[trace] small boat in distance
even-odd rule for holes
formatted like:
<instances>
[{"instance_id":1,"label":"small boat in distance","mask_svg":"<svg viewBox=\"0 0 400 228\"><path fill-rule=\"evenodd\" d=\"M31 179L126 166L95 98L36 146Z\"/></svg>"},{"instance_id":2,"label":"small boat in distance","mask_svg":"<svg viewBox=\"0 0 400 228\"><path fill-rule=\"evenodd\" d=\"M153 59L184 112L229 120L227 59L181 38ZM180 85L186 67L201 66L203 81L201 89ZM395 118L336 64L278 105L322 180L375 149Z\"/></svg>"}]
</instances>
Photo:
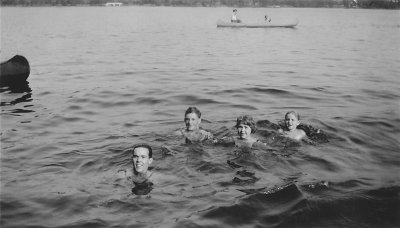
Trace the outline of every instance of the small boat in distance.
<instances>
[{"instance_id":1,"label":"small boat in distance","mask_svg":"<svg viewBox=\"0 0 400 228\"><path fill-rule=\"evenodd\" d=\"M298 23L298 21L297 19L293 19L293 20L282 22L267 22L249 23L241 22L243 23L236 23L228 22L220 20L217 21L217 27L226 27L245 28L269 28L280 27L291 28L295 27Z\"/></svg>"},{"instance_id":2,"label":"small boat in distance","mask_svg":"<svg viewBox=\"0 0 400 228\"><path fill-rule=\"evenodd\" d=\"M123 4L124 3L116 2L108 2L104 5L107 6L122 6Z\"/></svg>"}]
</instances>

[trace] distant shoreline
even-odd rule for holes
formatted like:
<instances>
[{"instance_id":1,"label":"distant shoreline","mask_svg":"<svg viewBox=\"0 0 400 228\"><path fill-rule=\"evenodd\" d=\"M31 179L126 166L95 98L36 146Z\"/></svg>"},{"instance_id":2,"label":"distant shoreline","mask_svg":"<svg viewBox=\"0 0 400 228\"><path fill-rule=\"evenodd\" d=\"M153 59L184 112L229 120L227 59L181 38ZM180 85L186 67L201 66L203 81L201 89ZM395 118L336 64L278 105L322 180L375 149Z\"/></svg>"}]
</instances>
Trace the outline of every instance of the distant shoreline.
<instances>
[{"instance_id":1,"label":"distant shoreline","mask_svg":"<svg viewBox=\"0 0 400 228\"><path fill-rule=\"evenodd\" d=\"M224 6L198 6L192 5L194 6L182 5L168 5L136 4L132 4L120 6L113 6L115 7L100 5L87 4L65 5L57 5L45 4L43 5L1 5L0 8L17 7L25 8L46 7L103 7L107 8L130 7L177 7L200 8L239 8L237 9L244 8L267 8L274 9L274 8L278 9L283 8L281 9L290 8L300 8L298 9L304 8L327 9L376 9L395 10L399 10L400 8L380 8L376 7L372 8L352 7L337 6L327 7L310 7L305 6L301 7L289 6L276 7L268 6L263 7L259 6L256 7L252 6L236 7L228 6L222 5Z\"/></svg>"},{"instance_id":2,"label":"distant shoreline","mask_svg":"<svg viewBox=\"0 0 400 228\"><path fill-rule=\"evenodd\" d=\"M15 0L2 0L1 7L5 7L9 6L14 7L54 7L75 6L84 7L95 6L97 7L102 6L106 7L106 3L114 3L121 4L118 6L112 6L108 5L107 7L145 6L150 7L220 7L243 8L336 8L369 9L400 9L400 0L380 0L376 1L370 0L301 0L276 0L272 5L271 1L261 0L243 0L239 1L211 0L122 0L118 1L110 0L111 1L103 0L43 0L39 1L33 0L19 0L17 5Z\"/></svg>"}]
</instances>

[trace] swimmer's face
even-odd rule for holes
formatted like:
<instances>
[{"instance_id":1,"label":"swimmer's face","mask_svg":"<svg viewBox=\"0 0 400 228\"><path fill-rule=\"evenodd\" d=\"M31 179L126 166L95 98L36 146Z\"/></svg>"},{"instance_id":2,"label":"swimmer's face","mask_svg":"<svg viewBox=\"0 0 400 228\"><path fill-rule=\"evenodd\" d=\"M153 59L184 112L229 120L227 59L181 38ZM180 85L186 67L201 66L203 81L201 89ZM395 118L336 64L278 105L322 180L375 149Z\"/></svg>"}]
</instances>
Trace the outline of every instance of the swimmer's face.
<instances>
[{"instance_id":1,"label":"swimmer's face","mask_svg":"<svg viewBox=\"0 0 400 228\"><path fill-rule=\"evenodd\" d=\"M300 123L300 122L297 118L295 114L291 113L290 113L285 116L285 122L286 126L290 131L296 129L297 127Z\"/></svg>"},{"instance_id":2,"label":"swimmer's face","mask_svg":"<svg viewBox=\"0 0 400 228\"><path fill-rule=\"evenodd\" d=\"M133 157L132 159L135 170L138 173L146 173L150 164L152 163L153 159L151 158L149 158L149 150L146 148L142 147L138 147L137 149L136 147L133 153Z\"/></svg>"},{"instance_id":3,"label":"swimmer's face","mask_svg":"<svg viewBox=\"0 0 400 228\"><path fill-rule=\"evenodd\" d=\"M198 117L196 113L187 113L184 119L186 125L186 129L189 131L191 131L198 130L201 122L201 118Z\"/></svg>"},{"instance_id":4,"label":"swimmer's face","mask_svg":"<svg viewBox=\"0 0 400 228\"><path fill-rule=\"evenodd\" d=\"M250 126L242 124L241 124L237 126L238 136L239 134L240 139L245 139L249 138L251 133L251 129Z\"/></svg>"}]
</instances>

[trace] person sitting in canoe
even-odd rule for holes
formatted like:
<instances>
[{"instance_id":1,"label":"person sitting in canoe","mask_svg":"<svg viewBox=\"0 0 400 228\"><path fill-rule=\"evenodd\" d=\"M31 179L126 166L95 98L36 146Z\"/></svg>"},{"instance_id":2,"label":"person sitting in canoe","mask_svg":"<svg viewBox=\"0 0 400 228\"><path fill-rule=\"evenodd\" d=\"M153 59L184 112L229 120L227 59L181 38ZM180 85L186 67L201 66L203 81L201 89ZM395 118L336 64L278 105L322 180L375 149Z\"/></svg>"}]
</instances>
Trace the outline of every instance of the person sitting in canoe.
<instances>
[{"instance_id":1,"label":"person sitting in canoe","mask_svg":"<svg viewBox=\"0 0 400 228\"><path fill-rule=\"evenodd\" d=\"M265 21L267 22L271 22L271 17L270 17L267 15L265 15Z\"/></svg>"},{"instance_id":2,"label":"person sitting in canoe","mask_svg":"<svg viewBox=\"0 0 400 228\"><path fill-rule=\"evenodd\" d=\"M204 130L200 129L199 124L200 126L201 120L201 113L199 109L195 107L190 107L185 111L184 120L186 127L187 128L177 131L177 134L182 135L186 138L185 139L186 143L201 142L208 140L212 140L213 138L213 134Z\"/></svg>"},{"instance_id":3,"label":"person sitting in canoe","mask_svg":"<svg viewBox=\"0 0 400 228\"><path fill-rule=\"evenodd\" d=\"M234 23L241 23L241 20L238 18L237 13L237 9L234 9L233 12L231 19L231 22Z\"/></svg>"}]
</instances>

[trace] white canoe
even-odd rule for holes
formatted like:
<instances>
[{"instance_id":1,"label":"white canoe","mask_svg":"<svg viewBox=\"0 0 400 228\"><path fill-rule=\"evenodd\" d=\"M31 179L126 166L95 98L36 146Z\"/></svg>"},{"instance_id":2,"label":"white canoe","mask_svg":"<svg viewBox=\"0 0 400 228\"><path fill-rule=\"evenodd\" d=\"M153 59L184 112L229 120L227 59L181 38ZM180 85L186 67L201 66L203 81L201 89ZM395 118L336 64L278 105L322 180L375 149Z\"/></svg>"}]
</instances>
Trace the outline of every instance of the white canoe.
<instances>
[{"instance_id":1,"label":"white canoe","mask_svg":"<svg viewBox=\"0 0 400 228\"><path fill-rule=\"evenodd\" d=\"M290 21L280 22L269 22L249 23L236 23L228 22L220 20L217 21L217 27L229 27L248 28L266 28L283 27L290 28L294 27L298 24L298 20L296 19L294 19Z\"/></svg>"}]
</instances>

